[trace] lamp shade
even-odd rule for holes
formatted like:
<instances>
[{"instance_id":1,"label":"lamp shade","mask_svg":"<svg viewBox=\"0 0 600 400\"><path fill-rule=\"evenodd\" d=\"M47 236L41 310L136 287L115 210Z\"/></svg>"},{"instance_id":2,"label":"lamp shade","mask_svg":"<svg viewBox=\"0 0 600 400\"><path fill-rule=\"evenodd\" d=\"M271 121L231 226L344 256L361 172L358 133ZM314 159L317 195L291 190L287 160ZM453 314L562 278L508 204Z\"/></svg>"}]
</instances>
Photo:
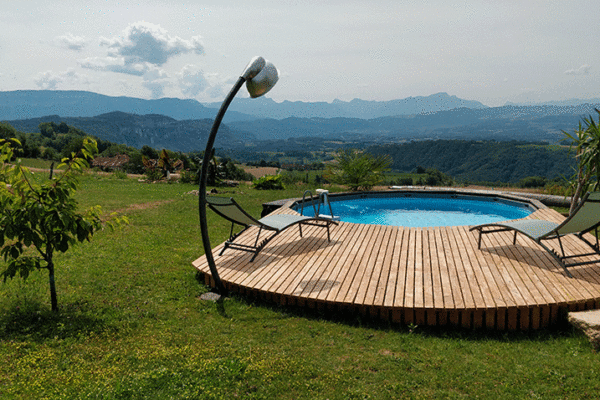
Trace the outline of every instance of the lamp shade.
<instances>
[{"instance_id":1,"label":"lamp shade","mask_svg":"<svg viewBox=\"0 0 600 400\"><path fill-rule=\"evenodd\" d=\"M246 81L246 87L249 93L251 98L256 98L261 96L265 94L277 83L278 79L278 71L276 67L270 62L266 61L263 67L257 75L250 79Z\"/></svg>"},{"instance_id":2,"label":"lamp shade","mask_svg":"<svg viewBox=\"0 0 600 400\"><path fill-rule=\"evenodd\" d=\"M246 80L254 78L264 67L266 62L264 58L259 56L256 56L249 62L241 76Z\"/></svg>"}]
</instances>

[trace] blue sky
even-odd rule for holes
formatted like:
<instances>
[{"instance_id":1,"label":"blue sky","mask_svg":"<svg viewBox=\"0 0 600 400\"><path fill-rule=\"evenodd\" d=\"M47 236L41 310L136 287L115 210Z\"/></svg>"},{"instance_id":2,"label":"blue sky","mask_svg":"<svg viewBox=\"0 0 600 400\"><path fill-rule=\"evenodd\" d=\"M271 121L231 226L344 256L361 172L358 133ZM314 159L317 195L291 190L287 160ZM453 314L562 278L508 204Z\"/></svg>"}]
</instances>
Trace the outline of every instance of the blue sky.
<instances>
[{"instance_id":1,"label":"blue sky","mask_svg":"<svg viewBox=\"0 0 600 400\"><path fill-rule=\"evenodd\" d=\"M527 0L511 1L363 1L272 0L242 1L83 1L78 0L48 1L23 0L3 2L0 18L0 90L50 89L65 90L87 90L113 96L194 98L201 102L219 102L252 57L260 55L273 62L280 71L280 82L267 96L276 101L324 101L361 99L368 100L389 100L444 92L492 106L513 102L536 102L599 97L600 67L598 4L596 0L547 1Z\"/></svg>"}]
</instances>

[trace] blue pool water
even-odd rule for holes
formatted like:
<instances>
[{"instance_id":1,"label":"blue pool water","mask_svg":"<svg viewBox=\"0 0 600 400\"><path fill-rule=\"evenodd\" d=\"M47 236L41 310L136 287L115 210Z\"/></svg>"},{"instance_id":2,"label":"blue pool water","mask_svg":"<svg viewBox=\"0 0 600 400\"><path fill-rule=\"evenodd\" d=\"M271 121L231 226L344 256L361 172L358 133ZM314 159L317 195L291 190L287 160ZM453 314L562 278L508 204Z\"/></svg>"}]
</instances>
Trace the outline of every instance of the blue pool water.
<instances>
[{"instance_id":1,"label":"blue pool water","mask_svg":"<svg viewBox=\"0 0 600 400\"><path fill-rule=\"evenodd\" d=\"M415 227L451 226L474 225L523 218L532 213L534 209L528 204L503 199L474 196L456 196L419 194L406 197L382 197L376 196L364 198L358 198L351 196L338 200L332 199L331 203L334 215L340 217L341 221L355 223ZM304 208L304 215L314 216L313 207L308 203ZM329 213L329 209L321 205L321 213ZM300 212L301 206L297 205L295 210Z\"/></svg>"}]
</instances>

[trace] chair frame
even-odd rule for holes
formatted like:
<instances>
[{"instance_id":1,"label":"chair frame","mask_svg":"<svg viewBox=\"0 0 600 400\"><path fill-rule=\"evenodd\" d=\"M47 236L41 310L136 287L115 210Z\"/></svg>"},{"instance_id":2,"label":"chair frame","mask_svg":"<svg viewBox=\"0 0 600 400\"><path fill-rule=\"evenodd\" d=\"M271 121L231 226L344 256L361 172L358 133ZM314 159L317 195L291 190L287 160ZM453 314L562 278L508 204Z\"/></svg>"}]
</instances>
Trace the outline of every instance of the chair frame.
<instances>
[{"instance_id":1,"label":"chair frame","mask_svg":"<svg viewBox=\"0 0 600 400\"><path fill-rule=\"evenodd\" d=\"M302 237L302 225L309 225L323 227L327 228L327 237L329 242L331 241L330 230L330 225L333 224L337 225L337 222L329 219L318 217L297 216L289 215L296 218L291 218L291 222L281 227L277 227L261 221L265 219L269 219L269 216L258 220L253 217L249 214L232 198L209 196L206 199L208 207L220 216L232 223L231 225L229 237L219 255L222 255L227 248L249 252L254 254L250 260L252 262L264 247L269 242L280 233L292 226L298 224L300 236ZM259 229L253 246L234 242L239 236L252 226L257 226ZM246 221L237 220L227 215L219 210L217 206L233 206L246 217ZM260 236L263 230L273 231L273 234L265 238L259 243ZM234 234L234 225L239 225L245 227L239 232ZM211 199L220 199L218 203L211 203Z\"/></svg>"},{"instance_id":2,"label":"chair frame","mask_svg":"<svg viewBox=\"0 0 600 400\"><path fill-rule=\"evenodd\" d=\"M502 223L483 224L476 226L470 228L470 231L478 230L479 234L478 241L478 249L481 249L482 234L510 231L514 231L513 242L515 246L518 232L528 237L537 243L544 249L561 265L568 277L573 277L567 267L600 263L600 260L582 261L567 263L566 261L571 259L595 255L600 255L600 243L598 237L598 229L600 226L600 221L583 230L576 232L572 232L560 233L561 228L567 225L577 214L586 202L591 202L600 203L600 200L594 199L589 199L590 193L587 193L580 202L572 214L567 217L564 221L544 234L535 237L513 227L507 226ZM574 234L591 248L593 252L581 254L570 255L566 255L561 238L569 234ZM558 242L561 254L543 243L546 240L554 240L555 238ZM582 235L584 235L594 230L596 241L592 243ZM484 229L492 226L492 229L484 230Z\"/></svg>"}]
</instances>

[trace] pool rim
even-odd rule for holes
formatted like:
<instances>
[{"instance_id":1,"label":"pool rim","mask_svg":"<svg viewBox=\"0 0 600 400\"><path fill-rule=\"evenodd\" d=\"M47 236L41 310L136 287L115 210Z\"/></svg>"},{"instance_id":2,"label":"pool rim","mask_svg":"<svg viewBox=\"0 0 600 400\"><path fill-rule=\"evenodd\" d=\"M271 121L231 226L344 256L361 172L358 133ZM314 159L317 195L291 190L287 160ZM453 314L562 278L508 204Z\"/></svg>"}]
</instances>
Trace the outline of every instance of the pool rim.
<instances>
[{"instance_id":1,"label":"pool rim","mask_svg":"<svg viewBox=\"0 0 600 400\"><path fill-rule=\"evenodd\" d=\"M405 189L395 189L383 191L367 191L347 192L329 193L330 200L333 201L354 197L365 198L372 196L379 197L397 197L400 195L407 197L422 195L429 195L465 197L480 197L488 199L498 199L510 202L515 202L531 208L532 213L533 211L549 208L539 200L511 194L489 190L455 189L408 188ZM304 200L301 198L284 200L280 207L288 208L299 215L301 213L294 208ZM311 208L310 198L306 197L307 206ZM313 195L313 199L318 200L318 195ZM354 222L341 222L358 224ZM471 225L462 225L466 227Z\"/></svg>"}]
</instances>

